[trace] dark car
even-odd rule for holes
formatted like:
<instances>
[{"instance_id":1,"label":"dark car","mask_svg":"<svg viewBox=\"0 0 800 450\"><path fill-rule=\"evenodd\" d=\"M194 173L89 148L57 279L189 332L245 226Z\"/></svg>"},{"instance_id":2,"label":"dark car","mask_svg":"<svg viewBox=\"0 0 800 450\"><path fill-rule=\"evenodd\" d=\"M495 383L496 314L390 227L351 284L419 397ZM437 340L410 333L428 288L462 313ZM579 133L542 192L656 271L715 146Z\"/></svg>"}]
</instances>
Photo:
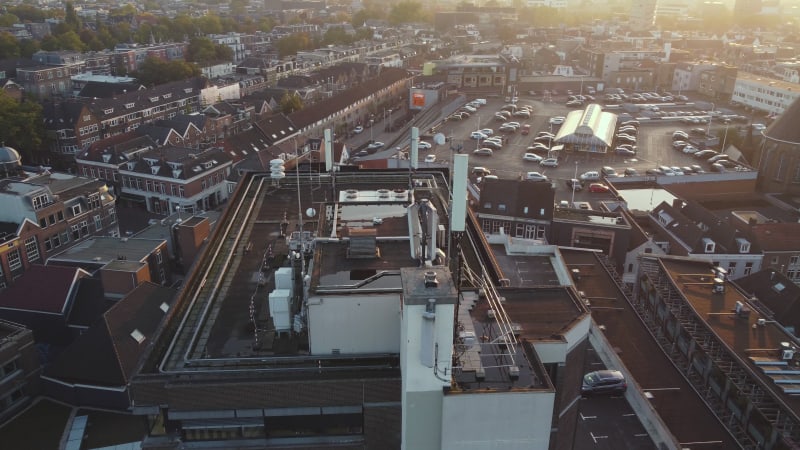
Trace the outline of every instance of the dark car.
<instances>
[{"instance_id":1,"label":"dark car","mask_svg":"<svg viewBox=\"0 0 800 450\"><path fill-rule=\"evenodd\" d=\"M569 179L565 181L567 186L570 190L574 189L575 191L579 191L583 189L583 184L580 180L576 179Z\"/></svg>"},{"instance_id":2,"label":"dark car","mask_svg":"<svg viewBox=\"0 0 800 450\"><path fill-rule=\"evenodd\" d=\"M625 393L627 389L627 384L622 372L615 370L599 370L585 375L583 379L581 390L582 395L586 396L591 395L619 395Z\"/></svg>"}]
</instances>

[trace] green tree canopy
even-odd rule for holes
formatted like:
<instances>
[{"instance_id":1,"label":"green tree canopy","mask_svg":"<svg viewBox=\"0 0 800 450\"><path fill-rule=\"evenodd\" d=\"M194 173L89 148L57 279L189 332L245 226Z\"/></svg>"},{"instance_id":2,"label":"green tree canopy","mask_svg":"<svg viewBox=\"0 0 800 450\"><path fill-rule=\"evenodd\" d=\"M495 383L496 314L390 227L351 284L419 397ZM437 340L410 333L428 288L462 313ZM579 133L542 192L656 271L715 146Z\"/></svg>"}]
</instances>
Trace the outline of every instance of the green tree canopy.
<instances>
[{"instance_id":1,"label":"green tree canopy","mask_svg":"<svg viewBox=\"0 0 800 450\"><path fill-rule=\"evenodd\" d=\"M19 102L0 89L0 141L18 150L25 160L31 162L33 158L40 150L42 142L43 130L42 108L38 103L30 101Z\"/></svg>"},{"instance_id":2,"label":"green tree canopy","mask_svg":"<svg viewBox=\"0 0 800 450\"><path fill-rule=\"evenodd\" d=\"M1 15L0 16L0 27L9 27L16 23L20 23L20 18L12 14L3 14Z\"/></svg>"},{"instance_id":3,"label":"green tree canopy","mask_svg":"<svg viewBox=\"0 0 800 450\"><path fill-rule=\"evenodd\" d=\"M275 46L281 58L292 55L294 55L299 51L313 48L313 42L307 33L296 33L284 37L276 41Z\"/></svg>"},{"instance_id":4,"label":"green tree canopy","mask_svg":"<svg viewBox=\"0 0 800 450\"><path fill-rule=\"evenodd\" d=\"M424 20L422 5L420 2L412 1L402 1L392 6L389 12L388 19L389 23L396 25L403 23L415 22Z\"/></svg>"},{"instance_id":5,"label":"green tree canopy","mask_svg":"<svg viewBox=\"0 0 800 450\"><path fill-rule=\"evenodd\" d=\"M291 94L287 92L280 100L280 108L281 112L287 115L295 111L301 110L304 106L303 102L298 93L295 92Z\"/></svg>"},{"instance_id":6,"label":"green tree canopy","mask_svg":"<svg viewBox=\"0 0 800 450\"><path fill-rule=\"evenodd\" d=\"M193 37L188 46L186 60L203 64L222 61L230 61L233 57L233 52L231 48L225 45L217 44L205 37Z\"/></svg>"},{"instance_id":7,"label":"green tree canopy","mask_svg":"<svg viewBox=\"0 0 800 450\"><path fill-rule=\"evenodd\" d=\"M133 75L141 83L147 86L151 86L169 82L182 80L201 75L200 69L196 65L183 61L164 61L160 59L150 57L145 60Z\"/></svg>"},{"instance_id":8,"label":"green tree canopy","mask_svg":"<svg viewBox=\"0 0 800 450\"><path fill-rule=\"evenodd\" d=\"M17 40L14 36L7 32L0 32L0 59L15 58L20 56L20 49Z\"/></svg>"},{"instance_id":9,"label":"green tree canopy","mask_svg":"<svg viewBox=\"0 0 800 450\"><path fill-rule=\"evenodd\" d=\"M17 16L21 21L38 22L43 22L47 18L52 16L47 15L45 11L32 5L21 4L17 6L11 6L7 8L8 13Z\"/></svg>"}]
</instances>

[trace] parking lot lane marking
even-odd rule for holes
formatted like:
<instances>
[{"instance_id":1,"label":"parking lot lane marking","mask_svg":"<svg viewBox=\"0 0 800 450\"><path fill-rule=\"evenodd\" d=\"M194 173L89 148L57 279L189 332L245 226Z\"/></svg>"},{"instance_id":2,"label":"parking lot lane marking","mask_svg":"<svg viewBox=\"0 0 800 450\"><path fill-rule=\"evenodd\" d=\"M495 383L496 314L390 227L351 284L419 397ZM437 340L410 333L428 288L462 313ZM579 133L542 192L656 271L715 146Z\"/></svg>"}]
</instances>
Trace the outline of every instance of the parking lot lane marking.
<instances>
[{"instance_id":1,"label":"parking lot lane marking","mask_svg":"<svg viewBox=\"0 0 800 450\"><path fill-rule=\"evenodd\" d=\"M599 438L600 439L607 439L608 437L607 435L597 436L596 436L591 432L590 431L590 436L591 436L595 444L597 444Z\"/></svg>"},{"instance_id":2,"label":"parking lot lane marking","mask_svg":"<svg viewBox=\"0 0 800 450\"><path fill-rule=\"evenodd\" d=\"M666 387L664 388L655 388L645 389L645 391L676 391L682 389L679 387Z\"/></svg>"},{"instance_id":3,"label":"parking lot lane marking","mask_svg":"<svg viewBox=\"0 0 800 450\"><path fill-rule=\"evenodd\" d=\"M591 363L591 365L603 365L603 363L601 362L595 362Z\"/></svg>"},{"instance_id":4,"label":"parking lot lane marking","mask_svg":"<svg viewBox=\"0 0 800 450\"><path fill-rule=\"evenodd\" d=\"M650 436L646 433L641 433L637 434L634 434L634 437L646 437Z\"/></svg>"},{"instance_id":5,"label":"parking lot lane marking","mask_svg":"<svg viewBox=\"0 0 800 450\"><path fill-rule=\"evenodd\" d=\"M580 412L580 416L582 420L592 419L596 419L598 417L596 416L585 416L581 413Z\"/></svg>"},{"instance_id":6,"label":"parking lot lane marking","mask_svg":"<svg viewBox=\"0 0 800 450\"><path fill-rule=\"evenodd\" d=\"M621 416L626 417L636 416L636 414L630 413L628 414L624 414Z\"/></svg>"}]
</instances>

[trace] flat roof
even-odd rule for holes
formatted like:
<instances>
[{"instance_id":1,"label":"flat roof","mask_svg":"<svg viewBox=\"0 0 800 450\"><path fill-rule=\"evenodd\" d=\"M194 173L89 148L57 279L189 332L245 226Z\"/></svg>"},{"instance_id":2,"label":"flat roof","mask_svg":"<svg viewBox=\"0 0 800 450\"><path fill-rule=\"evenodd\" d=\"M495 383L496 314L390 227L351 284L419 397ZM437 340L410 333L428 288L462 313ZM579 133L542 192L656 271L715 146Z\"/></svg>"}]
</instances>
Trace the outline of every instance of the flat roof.
<instances>
[{"instance_id":1,"label":"flat roof","mask_svg":"<svg viewBox=\"0 0 800 450\"><path fill-rule=\"evenodd\" d=\"M681 442L719 442L719 448L735 448L739 446L667 357L641 320L631 304L620 290L611 276L600 263L595 252L577 249L563 249L559 251L570 269L580 269L581 276L575 280L575 287L586 299L594 322L603 329L603 334L640 387L654 396L652 404L672 434Z\"/></svg>"},{"instance_id":2,"label":"flat roof","mask_svg":"<svg viewBox=\"0 0 800 450\"><path fill-rule=\"evenodd\" d=\"M48 262L92 262L102 266L123 256L130 261L142 261L166 241L161 239L124 238L104 237L94 237L85 240L60 253L49 258Z\"/></svg>"},{"instance_id":3,"label":"flat roof","mask_svg":"<svg viewBox=\"0 0 800 450\"><path fill-rule=\"evenodd\" d=\"M762 361L772 361L777 364L781 362L780 353L783 342L793 343L795 339L769 317L764 315L751 303L749 298L728 283L723 293L712 293L711 282L715 276L708 261L671 258L660 258L661 263L669 275L674 285L679 289L697 317L703 321L719 340L725 344L757 378L761 380L764 387L787 404L796 414L800 405L800 375L794 375L795 382L783 375L784 380L778 383L775 377L767 375L762 365ZM735 314L738 301L750 310L747 316ZM763 325L758 325L759 318L767 322Z\"/></svg>"}]
</instances>

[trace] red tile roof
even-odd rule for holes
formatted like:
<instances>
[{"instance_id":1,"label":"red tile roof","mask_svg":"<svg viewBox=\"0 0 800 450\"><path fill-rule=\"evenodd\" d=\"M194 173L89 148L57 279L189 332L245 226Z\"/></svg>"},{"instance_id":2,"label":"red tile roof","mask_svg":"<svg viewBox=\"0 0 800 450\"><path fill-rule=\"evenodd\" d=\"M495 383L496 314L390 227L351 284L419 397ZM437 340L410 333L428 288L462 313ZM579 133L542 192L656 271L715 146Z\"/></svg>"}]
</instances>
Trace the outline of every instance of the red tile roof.
<instances>
[{"instance_id":1,"label":"red tile roof","mask_svg":"<svg viewBox=\"0 0 800 450\"><path fill-rule=\"evenodd\" d=\"M753 235L759 247L764 251L795 251L800 250L800 223L766 223L753 225L751 228Z\"/></svg>"}]
</instances>

